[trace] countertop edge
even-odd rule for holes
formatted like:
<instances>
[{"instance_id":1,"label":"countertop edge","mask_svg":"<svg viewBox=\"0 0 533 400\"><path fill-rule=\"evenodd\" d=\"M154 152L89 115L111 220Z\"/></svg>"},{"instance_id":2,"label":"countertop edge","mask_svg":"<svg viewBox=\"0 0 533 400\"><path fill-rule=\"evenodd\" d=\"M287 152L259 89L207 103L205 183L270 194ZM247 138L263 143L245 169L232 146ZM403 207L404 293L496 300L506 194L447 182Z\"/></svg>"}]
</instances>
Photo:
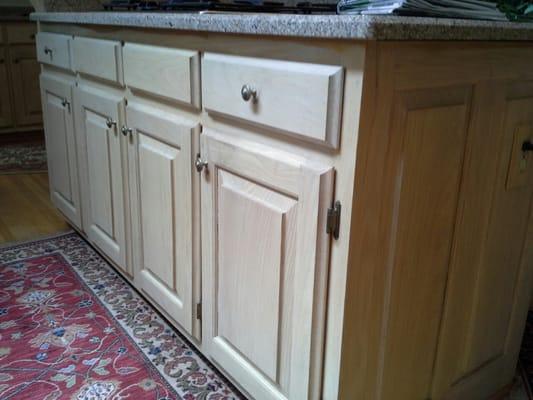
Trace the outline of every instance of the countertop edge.
<instances>
[{"instance_id":1,"label":"countertop edge","mask_svg":"<svg viewBox=\"0 0 533 400\"><path fill-rule=\"evenodd\" d=\"M148 28L172 30L254 35L301 37L329 39L373 40L423 40L482 41L533 41L533 23L523 23L431 18L421 17L336 15L247 14L152 13L148 12L35 12L30 15L31 20L46 23L56 23L119 26L137 28Z\"/></svg>"}]
</instances>

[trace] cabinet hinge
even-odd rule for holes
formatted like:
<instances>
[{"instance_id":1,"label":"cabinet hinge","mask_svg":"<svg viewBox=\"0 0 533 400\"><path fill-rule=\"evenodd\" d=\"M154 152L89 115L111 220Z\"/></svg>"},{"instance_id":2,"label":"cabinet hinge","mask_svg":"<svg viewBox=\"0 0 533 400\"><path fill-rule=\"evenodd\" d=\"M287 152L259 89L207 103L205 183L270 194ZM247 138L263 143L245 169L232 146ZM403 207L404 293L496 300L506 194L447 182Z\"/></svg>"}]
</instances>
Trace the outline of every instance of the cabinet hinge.
<instances>
[{"instance_id":1,"label":"cabinet hinge","mask_svg":"<svg viewBox=\"0 0 533 400\"><path fill-rule=\"evenodd\" d=\"M196 306L196 318L200 320L202 319L202 303L197 303Z\"/></svg>"},{"instance_id":2,"label":"cabinet hinge","mask_svg":"<svg viewBox=\"0 0 533 400\"><path fill-rule=\"evenodd\" d=\"M341 212L341 205L340 201L336 201L332 207L328 208L327 212L327 216L326 231L327 233L332 235L335 240L339 239L340 220Z\"/></svg>"}]
</instances>

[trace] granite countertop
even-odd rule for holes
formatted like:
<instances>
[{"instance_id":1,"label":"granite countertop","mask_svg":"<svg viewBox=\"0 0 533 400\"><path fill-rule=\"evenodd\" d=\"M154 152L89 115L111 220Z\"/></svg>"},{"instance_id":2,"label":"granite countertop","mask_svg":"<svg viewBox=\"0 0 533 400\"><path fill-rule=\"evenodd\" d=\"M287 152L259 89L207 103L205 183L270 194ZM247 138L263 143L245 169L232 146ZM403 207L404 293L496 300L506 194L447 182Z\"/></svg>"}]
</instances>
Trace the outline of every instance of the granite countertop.
<instances>
[{"instance_id":1,"label":"granite countertop","mask_svg":"<svg viewBox=\"0 0 533 400\"><path fill-rule=\"evenodd\" d=\"M204 14L190 13L118 12L47 12L30 14L31 20L52 23L66 23L167 29L186 31L221 32L226 33L268 35L296 37L329 38L361 40L478 40L533 41L533 23L521 23L428 18L422 17L323 15L260 14L248 13L208 13Z\"/></svg>"}]
</instances>

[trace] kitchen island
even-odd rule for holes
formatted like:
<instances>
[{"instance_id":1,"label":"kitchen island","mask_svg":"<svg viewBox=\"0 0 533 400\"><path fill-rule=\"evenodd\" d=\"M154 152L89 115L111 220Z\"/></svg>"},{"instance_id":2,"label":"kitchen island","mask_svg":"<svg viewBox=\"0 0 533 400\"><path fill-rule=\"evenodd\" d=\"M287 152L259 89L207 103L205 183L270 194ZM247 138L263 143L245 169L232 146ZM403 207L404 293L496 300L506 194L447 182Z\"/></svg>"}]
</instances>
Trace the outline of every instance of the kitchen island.
<instances>
[{"instance_id":1,"label":"kitchen island","mask_svg":"<svg viewBox=\"0 0 533 400\"><path fill-rule=\"evenodd\" d=\"M51 197L61 213L136 287L244 392L254 399L366 399L371 400L486 399L505 388L513 379L533 281L533 157L527 144L533 142L533 24L382 17L125 13L33 13L32 18L39 22L37 57L42 64L41 85L50 170Z\"/></svg>"}]
</instances>

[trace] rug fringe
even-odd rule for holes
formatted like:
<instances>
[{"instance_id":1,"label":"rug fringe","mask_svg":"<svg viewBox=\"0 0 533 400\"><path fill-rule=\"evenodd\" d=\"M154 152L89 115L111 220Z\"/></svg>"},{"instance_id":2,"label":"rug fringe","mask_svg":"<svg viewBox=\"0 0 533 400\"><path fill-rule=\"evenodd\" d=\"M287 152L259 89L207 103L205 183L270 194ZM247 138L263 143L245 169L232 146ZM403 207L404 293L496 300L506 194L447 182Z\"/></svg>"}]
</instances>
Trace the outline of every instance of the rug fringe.
<instances>
[{"instance_id":1,"label":"rug fringe","mask_svg":"<svg viewBox=\"0 0 533 400\"><path fill-rule=\"evenodd\" d=\"M36 242L53 239L70 234L75 233L73 229L68 230L54 233L54 234L39 236L35 238L26 240L8 242L0 244L0 250L4 250L8 248L13 247L19 246Z\"/></svg>"}]
</instances>

